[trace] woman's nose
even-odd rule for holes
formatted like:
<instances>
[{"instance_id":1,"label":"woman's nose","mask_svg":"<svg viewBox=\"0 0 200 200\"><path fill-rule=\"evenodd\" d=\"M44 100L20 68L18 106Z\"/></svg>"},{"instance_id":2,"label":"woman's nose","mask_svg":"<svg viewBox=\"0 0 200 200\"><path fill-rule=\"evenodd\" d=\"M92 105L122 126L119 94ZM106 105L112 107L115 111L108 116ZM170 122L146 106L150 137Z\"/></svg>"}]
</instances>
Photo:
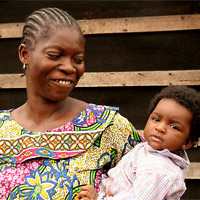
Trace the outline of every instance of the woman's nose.
<instances>
[{"instance_id":1,"label":"woman's nose","mask_svg":"<svg viewBox=\"0 0 200 200\"><path fill-rule=\"evenodd\" d=\"M61 62L63 63L59 65L59 70L64 71L66 73L71 74L76 72L76 69L73 63L70 59L65 59L65 61Z\"/></svg>"}]
</instances>

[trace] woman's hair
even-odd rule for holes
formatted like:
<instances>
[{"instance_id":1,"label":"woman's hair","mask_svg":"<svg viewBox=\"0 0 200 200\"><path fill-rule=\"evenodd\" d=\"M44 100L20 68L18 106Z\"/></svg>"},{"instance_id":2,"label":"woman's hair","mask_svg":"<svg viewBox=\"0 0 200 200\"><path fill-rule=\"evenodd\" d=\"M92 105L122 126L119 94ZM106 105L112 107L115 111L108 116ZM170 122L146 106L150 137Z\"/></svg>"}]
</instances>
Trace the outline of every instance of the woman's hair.
<instances>
[{"instance_id":1,"label":"woman's hair","mask_svg":"<svg viewBox=\"0 0 200 200\"><path fill-rule=\"evenodd\" d=\"M151 101L150 105L149 106L149 115L153 111L161 99L166 98L175 100L177 102L190 110L193 114L193 118L191 123L191 127L190 136L192 136L193 137L195 141L197 141L199 136L200 130L200 93L195 90L195 89L185 86L169 86L164 88L156 95L154 97Z\"/></svg>"},{"instance_id":2,"label":"woman's hair","mask_svg":"<svg viewBox=\"0 0 200 200\"><path fill-rule=\"evenodd\" d=\"M75 19L66 12L60 9L56 8L43 8L36 11L34 11L30 16L29 15L25 21L25 24L23 30L22 39L21 43L27 45L30 49L34 49L35 45L39 38L40 39L46 39L58 29L56 28L69 27L75 29L80 32L80 33L83 37L84 40L84 37L82 31Z\"/></svg>"}]
</instances>

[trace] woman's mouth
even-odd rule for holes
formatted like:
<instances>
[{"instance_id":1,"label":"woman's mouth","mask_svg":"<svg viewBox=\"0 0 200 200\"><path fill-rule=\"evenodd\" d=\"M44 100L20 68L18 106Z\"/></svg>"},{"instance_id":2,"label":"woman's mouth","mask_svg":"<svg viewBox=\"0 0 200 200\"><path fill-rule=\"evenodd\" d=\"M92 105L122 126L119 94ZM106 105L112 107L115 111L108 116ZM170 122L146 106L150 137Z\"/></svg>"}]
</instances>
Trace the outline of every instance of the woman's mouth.
<instances>
[{"instance_id":1,"label":"woman's mouth","mask_svg":"<svg viewBox=\"0 0 200 200\"><path fill-rule=\"evenodd\" d=\"M55 80L55 82L65 85L69 85L73 82L72 81L60 80Z\"/></svg>"}]
</instances>

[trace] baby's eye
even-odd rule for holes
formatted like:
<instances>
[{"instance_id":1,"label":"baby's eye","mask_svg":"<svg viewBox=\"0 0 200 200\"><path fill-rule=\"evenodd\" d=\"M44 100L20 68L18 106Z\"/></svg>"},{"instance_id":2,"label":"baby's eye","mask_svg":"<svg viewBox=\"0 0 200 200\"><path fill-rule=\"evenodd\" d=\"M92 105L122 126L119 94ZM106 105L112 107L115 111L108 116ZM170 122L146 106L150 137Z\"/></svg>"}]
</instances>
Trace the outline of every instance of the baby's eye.
<instances>
[{"instance_id":1,"label":"baby's eye","mask_svg":"<svg viewBox=\"0 0 200 200\"><path fill-rule=\"evenodd\" d=\"M176 125L170 125L170 127L176 130L180 130L179 129Z\"/></svg>"},{"instance_id":2,"label":"baby's eye","mask_svg":"<svg viewBox=\"0 0 200 200\"><path fill-rule=\"evenodd\" d=\"M159 122L160 120L159 119L154 117L154 118L151 119L154 121Z\"/></svg>"}]
</instances>

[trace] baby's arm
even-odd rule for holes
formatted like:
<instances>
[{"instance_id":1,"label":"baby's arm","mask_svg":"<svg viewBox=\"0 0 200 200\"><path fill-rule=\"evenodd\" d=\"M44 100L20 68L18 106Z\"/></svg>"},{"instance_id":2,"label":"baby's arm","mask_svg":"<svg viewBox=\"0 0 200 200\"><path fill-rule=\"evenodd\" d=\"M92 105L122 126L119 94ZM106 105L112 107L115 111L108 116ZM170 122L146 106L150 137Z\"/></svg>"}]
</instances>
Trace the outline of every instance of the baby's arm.
<instances>
[{"instance_id":1,"label":"baby's arm","mask_svg":"<svg viewBox=\"0 0 200 200\"><path fill-rule=\"evenodd\" d=\"M97 200L98 196L98 194L95 189L92 185L85 185L87 186L83 186L80 191L80 192L77 196L79 199L84 200Z\"/></svg>"},{"instance_id":2,"label":"baby's arm","mask_svg":"<svg viewBox=\"0 0 200 200\"><path fill-rule=\"evenodd\" d=\"M152 171L148 173L141 173L134 181L133 187L128 191L122 191L119 193L113 196L111 195L103 196L103 199L100 193L99 195L100 195L98 199L111 200L138 200L145 199L152 200L156 199L163 200L165 199L170 200L178 200L183 193L183 189L180 183L180 180L176 180L178 181L176 182L173 181L174 178L172 178L167 175L163 174L163 172L156 171L156 172Z\"/></svg>"}]
</instances>

